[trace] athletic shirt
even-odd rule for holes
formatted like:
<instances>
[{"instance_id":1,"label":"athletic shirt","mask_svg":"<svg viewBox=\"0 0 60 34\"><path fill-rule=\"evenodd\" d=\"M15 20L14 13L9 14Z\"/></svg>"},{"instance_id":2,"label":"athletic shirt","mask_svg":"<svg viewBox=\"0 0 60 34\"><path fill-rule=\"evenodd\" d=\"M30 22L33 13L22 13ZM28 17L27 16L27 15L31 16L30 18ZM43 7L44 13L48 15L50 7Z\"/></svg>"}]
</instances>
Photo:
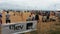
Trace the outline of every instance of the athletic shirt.
<instances>
[{"instance_id":1,"label":"athletic shirt","mask_svg":"<svg viewBox=\"0 0 60 34\"><path fill-rule=\"evenodd\" d=\"M39 15L35 15L35 20L39 20Z\"/></svg>"},{"instance_id":2,"label":"athletic shirt","mask_svg":"<svg viewBox=\"0 0 60 34\"><path fill-rule=\"evenodd\" d=\"M10 15L8 14L6 14L6 20L10 20Z\"/></svg>"}]
</instances>

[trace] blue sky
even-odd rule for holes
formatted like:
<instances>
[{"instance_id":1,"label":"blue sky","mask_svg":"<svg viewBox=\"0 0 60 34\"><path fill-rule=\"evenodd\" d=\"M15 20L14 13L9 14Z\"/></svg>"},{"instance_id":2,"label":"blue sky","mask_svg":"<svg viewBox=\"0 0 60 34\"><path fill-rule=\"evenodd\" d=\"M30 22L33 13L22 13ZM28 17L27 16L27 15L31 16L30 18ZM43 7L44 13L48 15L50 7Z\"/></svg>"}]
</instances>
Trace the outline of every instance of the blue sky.
<instances>
[{"instance_id":1,"label":"blue sky","mask_svg":"<svg viewBox=\"0 0 60 34\"><path fill-rule=\"evenodd\" d=\"M60 0L0 0L0 9L7 9L20 10L56 10L60 9Z\"/></svg>"}]
</instances>

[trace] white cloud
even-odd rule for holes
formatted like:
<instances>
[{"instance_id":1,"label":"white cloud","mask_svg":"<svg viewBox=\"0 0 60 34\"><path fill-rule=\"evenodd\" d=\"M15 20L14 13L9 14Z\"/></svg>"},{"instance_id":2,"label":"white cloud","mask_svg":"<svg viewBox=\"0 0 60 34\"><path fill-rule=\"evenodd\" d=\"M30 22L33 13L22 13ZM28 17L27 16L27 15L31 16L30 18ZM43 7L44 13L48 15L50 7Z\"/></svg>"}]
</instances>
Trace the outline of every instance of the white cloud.
<instances>
[{"instance_id":1,"label":"white cloud","mask_svg":"<svg viewBox=\"0 0 60 34\"><path fill-rule=\"evenodd\" d=\"M0 3L1 4L2 3L10 4L11 5L10 8L14 8L17 6L19 7L16 9L36 9L40 10L38 9L47 10L54 10L55 8L55 6L53 6L57 3L60 3L60 0L1 0ZM5 4L3 5L6 6ZM8 6L10 5L6 5ZM6 7L8 8L10 7ZM12 6L13 4L13 7ZM16 5L16 6L15 7L15 5Z\"/></svg>"}]
</instances>

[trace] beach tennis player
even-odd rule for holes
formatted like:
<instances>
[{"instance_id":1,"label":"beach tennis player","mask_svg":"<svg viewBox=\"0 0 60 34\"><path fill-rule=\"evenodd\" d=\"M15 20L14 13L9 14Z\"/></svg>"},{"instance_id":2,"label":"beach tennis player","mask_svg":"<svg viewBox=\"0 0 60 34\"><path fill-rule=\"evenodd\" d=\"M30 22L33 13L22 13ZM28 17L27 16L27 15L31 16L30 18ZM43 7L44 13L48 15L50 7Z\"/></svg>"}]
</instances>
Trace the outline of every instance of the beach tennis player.
<instances>
[{"instance_id":1,"label":"beach tennis player","mask_svg":"<svg viewBox=\"0 0 60 34\"><path fill-rule=\"evenodd\" d=\"M6 17L6 23L11 23L10 19L10 15L9 12L7 12Z\"/></svg>"}]
</instances>

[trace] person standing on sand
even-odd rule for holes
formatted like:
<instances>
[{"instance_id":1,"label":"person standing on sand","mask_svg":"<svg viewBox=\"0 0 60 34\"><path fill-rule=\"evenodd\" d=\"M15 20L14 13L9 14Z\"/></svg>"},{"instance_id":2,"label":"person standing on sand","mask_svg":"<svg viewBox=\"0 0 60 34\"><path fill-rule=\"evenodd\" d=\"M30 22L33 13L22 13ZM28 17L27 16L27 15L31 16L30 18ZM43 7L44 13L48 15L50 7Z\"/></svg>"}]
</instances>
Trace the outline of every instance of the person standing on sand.
<instances>
[{"instance_id":1,"label":"person standing on sand","mask_svg":"<svg viewBox=\"0 0 60 34\"><path fill-rule=\"evenodd\" d=\"M2 13L0 11L0 24L2 24Z\"/></svg>"},{"instance_id":2,"label":"person standing on sand","mask_svg":"<svg viewBox=\"0 0 60 34\"><path fill-rule=\"evenodd\" d=\"M35 19L35 13L33 12L31 12L31 17L33 22Z\"/></svg>"},{"instance_id":3,"label":"person standing on sand","mask_svg":"<svg viewBox=\"0 0 60 34\"><path fill-rule=\"evenodd\" d=\"M22 22L24 20L23 17L23 13L22 11L20 15L21 17Z\"/></svg>"},{"instance_id":4,"label":"person standing on sand","mask_svg":"<svg viewBox=\"0 0 60 34\"><path fill-rule=\"evenodd\" d=\"M60 21L60 11L59 11L55 14L58 14L56 15L58 18L59 23Z\"/></svg>"},{"instance_id":5,"label":"person standing on sand","mask_svg":"<svg viewBox=\"0 0 60 34\"><path fill-rule=\"evenodd\" d=\"M11 23L10 19L10 15L9 12L7 12L6 17L6 23Z\"/></svg>"},{"instance_id":6,"label":"person standing on sand","mask_svg":"<svg viewBox=\"0 0 60 34\"><path fill-rule=\"evenodd\" d=\"M46 21L49 21L50 13L51 12L46 11L46 18L47 16Z\"/></svg>"},{"instance_id":7,"label":"person standing on sand","mask_svg":"<svg viewBox=\"0 0 60 34\"><path fill-rule=\"evenodd\" d=\"M35 20L36 20L38 24L39 22L39 15L37 13L35 16Z\"/></svg>"},{"instance_id":8,"label":"person standing on sand","mask_svg":"<svg viewBox=\"0 0 60 34\"><path fill-rule=\"evenodd\" d=\"M36 20L35 19L35 14L33 12L32 17L32 21Z\"/></svg>"},{"instance_id":9,"label":"person standing on sand","mask_svg":"<svg viewBox=\"0 0 60 34\"><path fill-rule=\"evenodd\" d=\"M42 14L43 18L42 16L42 22L46 22L47 17L45 12L43 12Z\"/></svg>"}]
</instances>

